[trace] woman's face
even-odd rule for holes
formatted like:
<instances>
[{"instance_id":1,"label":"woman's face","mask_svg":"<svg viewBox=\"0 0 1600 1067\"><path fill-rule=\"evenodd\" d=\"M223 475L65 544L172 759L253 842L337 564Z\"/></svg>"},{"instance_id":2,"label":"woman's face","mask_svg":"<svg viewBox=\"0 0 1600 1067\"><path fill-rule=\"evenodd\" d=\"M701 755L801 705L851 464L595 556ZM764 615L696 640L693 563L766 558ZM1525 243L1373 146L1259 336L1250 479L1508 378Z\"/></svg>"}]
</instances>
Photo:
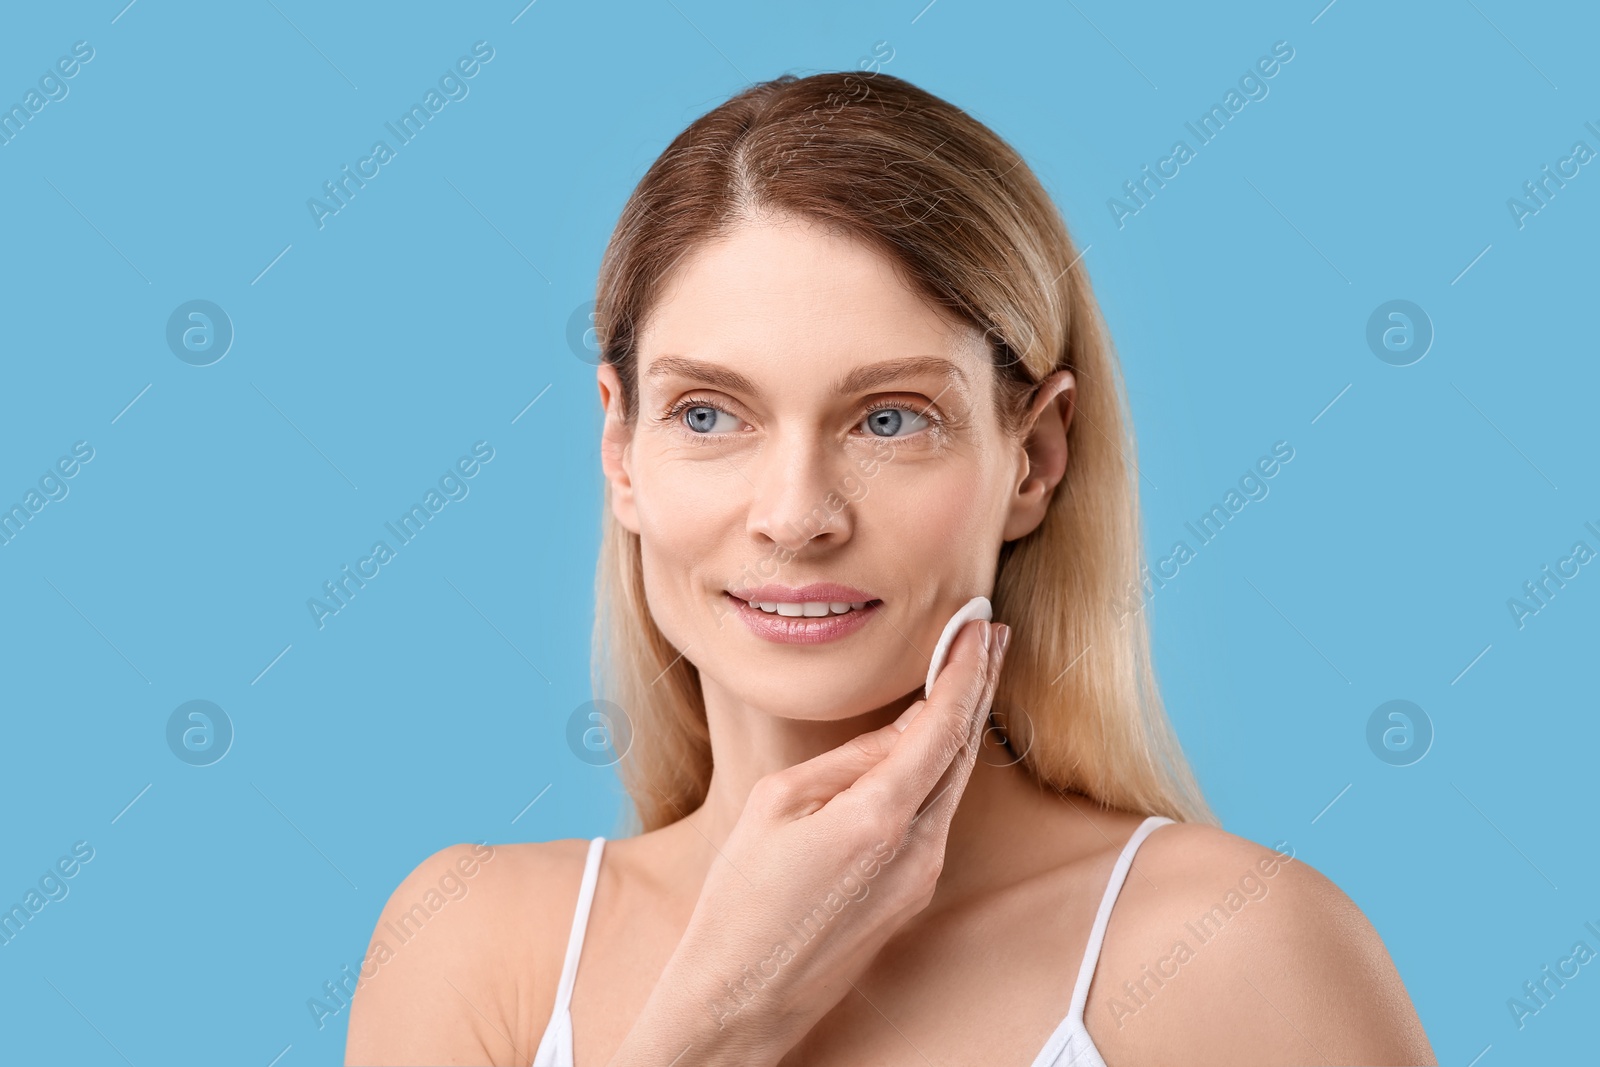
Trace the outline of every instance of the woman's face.
<instances>
[{"instance_id":1,"label":"woman's face","mask_svg":"<svg viewBox=\"0 0 1600 1067\"><path fill-rule=\"evenodd\" d=\"M808 222L786 219L746 224L724 240L698 248L681 262L638 338L639 415L631 430L622 424L615 367L600 368L602 400L608 407L605 456L615 515L640 538L648 607L662 632L701 673L702 683L746 704L789 719L832 720L861 715L919 694L933 648L948 618L972 597L991 594L1000 544L1025 533L1043 517L1041 495L1016 492L1029 470L1024 446L1002 432L995 407L995 373L980 330L936 313L897 278L889 262L866 245ZM761 611L761 603L781 603L778 616ZM819 582L848 588L806 591Z\"/></svg>"}]
</instances>

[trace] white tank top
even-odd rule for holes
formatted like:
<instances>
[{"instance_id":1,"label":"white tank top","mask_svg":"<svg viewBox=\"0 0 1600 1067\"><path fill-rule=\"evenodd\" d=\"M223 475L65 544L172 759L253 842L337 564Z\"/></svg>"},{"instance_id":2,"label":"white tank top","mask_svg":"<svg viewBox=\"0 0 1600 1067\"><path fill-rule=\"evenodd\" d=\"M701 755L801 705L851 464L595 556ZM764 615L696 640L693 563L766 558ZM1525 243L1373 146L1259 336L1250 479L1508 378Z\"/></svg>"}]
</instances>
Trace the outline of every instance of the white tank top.
<instances>
[{"instance_id":1,"label":"white tank top","mask_svg":"<svg viewBox=\"0 0 1600 1067\"><path fill-rule=\"evenodd\" d=\"M1107 1067L1085 1027L1083 1016L1090 987L1115 901L1130 869L1135 853L1150 832L1174 820L1150 815L1136 829L1121 850L1096 913L1067 1012L1029 1067ZM574 1067L570 1004L605 839L598 836L591 841L552 1013L538 1046L531 1067Z\"/></svg>"}]
</instances>

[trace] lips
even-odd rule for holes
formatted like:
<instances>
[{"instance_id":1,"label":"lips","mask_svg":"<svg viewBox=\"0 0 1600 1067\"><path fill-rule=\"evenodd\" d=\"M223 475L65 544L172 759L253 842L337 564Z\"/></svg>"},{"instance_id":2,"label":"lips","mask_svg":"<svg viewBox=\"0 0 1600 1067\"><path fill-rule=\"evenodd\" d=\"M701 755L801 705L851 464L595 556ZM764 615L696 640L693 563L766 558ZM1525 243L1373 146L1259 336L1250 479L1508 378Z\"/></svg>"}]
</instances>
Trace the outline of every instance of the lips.
<instances>
[{"instance_id":1,"label":"lips","mask_svg":"<svg viewBox=\"0 0 1600 1067\"><path fill-rule=\"evenodd\" d=\"M804 586L793 587L771 584L741 589L737 588L728 590L729 594L748 603L772 602L779 603L814 603L818 602L863 603L876 599L872 594L851 586L835 583L812 583Z\"/></svg>"},{"instance_id":2,"label":"lips","mask_svg":"<svg viewBox=\"0 0 1600 1067\"><path fill-rule=\"evenodd\" d=\"M814 583L803 587L768 585L732 590L725 593L736 607L736 615L758 636L773 642L807 644L831 641L855 631L876 613L882 601L855 587L834 583Z\"/></svg>"}]
</instances>

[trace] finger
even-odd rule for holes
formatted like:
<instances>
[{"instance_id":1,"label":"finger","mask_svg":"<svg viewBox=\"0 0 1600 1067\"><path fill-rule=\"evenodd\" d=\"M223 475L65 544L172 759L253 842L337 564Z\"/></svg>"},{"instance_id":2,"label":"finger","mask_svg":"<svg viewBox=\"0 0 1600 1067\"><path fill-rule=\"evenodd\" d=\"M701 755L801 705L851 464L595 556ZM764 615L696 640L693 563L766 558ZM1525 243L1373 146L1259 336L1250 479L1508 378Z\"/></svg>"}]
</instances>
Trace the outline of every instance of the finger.
<instances>
[{"instance_id":1,"label":"finger","mask_svg":"<svg viewBox=\"0 0 1600 1067\"><path fill-rule=\"evenodd\" d=\"M981 748L982 737L989 724L989 709L996 686L1001 653L993 634L984 679L984 687L978 699L971 730L964 744L931 790L928 800L922 805L914 824L938 803L951 808L958 802L977 755Z\"/></svg>"},{"instance_id":2,"label":"finger","mask_svg":"<svg viewBox=\"0 0 1600 1067\"><path fill-rule=\"evenodd\" d=\"M990 707L997 685L1004 654L1000 649L998 639L991 640L989 664L973 732L966 747L959 753L935 787L929 800L912 820L909 836L911 840L926 839L942 843L946 839L949 827L974 767L984 731L987 727Z\"/></svg>"},{"instance_id":3,"label":"finger","mask_svg":"<svg viewBox=\"0 0 1600 1067\"><path fill-rule=\"evenodd\" d=\"M964 745L969 748L977 708L985 688L989 657L983 646L984 634L990 623L975 619L964 626L952 646L951 654L928 696L925 709L911 720L890 753L861 776L848 792L877 799L908 816L918 809Z\"/></svg>"},{"instance_id":4,"label":"finger","mask_svg":"<svg viewBox=\"0 0 1600 1067\"><path fill-rule=\"evenodd\" d=\"M813 810L852 785L866 772L883 760L894 747L901 735L898 727L893 723L858 735L840 745L778 773L796 784L796 797L807 810Z\"/></svg>"},{"instance_id":5,"label":"finger","mask_svg":"<svg viewBox=\"0 0 1600 1067\"><path fill-rule=\"evenodd\" d=\"M881 728L858 735L841 745L779 773L793 788L789 795L795 803L788 806L791 814L804 815L812 813L858 781L862 775L878 764L894 748L902 733L926 706L927 700L919 699L909 706L891 723Z\"/></svg>"}]
</instances>

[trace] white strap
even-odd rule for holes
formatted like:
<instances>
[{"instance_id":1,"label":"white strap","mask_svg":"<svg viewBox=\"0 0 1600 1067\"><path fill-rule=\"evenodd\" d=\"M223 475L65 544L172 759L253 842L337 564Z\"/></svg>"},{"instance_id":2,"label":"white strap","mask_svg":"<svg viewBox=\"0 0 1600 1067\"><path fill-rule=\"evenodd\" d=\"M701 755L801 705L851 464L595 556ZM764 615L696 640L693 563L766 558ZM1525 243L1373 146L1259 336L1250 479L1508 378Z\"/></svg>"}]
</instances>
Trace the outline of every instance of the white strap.
<instances>
[{"instance_id":1,"label":"white strap","mask_svg":"<svg viewBox=\"0 0 1600 1067\"><path fill-rule=\"evenodd\" d=\"M597 880L605 837L596 837L591 840L559 983L553 1013L553 1018L568 1010Z\"/></svg>"},{"instance_id":2,"label":"white strap","mask_svg":"<svg viewBox=\"0 0 1600 1067\"><path fill-rule=\"evenodd\" d=\"M1080 967L1067 1019L1081 1024L1091 983L1114 905L1133 862L1134 854L1147 836L1156 829L1175 820L1161 816L1149 816L1137 827L1124 846L1111 873L1106 889L1099 906Z\"/></svg>"}]
</instances>

